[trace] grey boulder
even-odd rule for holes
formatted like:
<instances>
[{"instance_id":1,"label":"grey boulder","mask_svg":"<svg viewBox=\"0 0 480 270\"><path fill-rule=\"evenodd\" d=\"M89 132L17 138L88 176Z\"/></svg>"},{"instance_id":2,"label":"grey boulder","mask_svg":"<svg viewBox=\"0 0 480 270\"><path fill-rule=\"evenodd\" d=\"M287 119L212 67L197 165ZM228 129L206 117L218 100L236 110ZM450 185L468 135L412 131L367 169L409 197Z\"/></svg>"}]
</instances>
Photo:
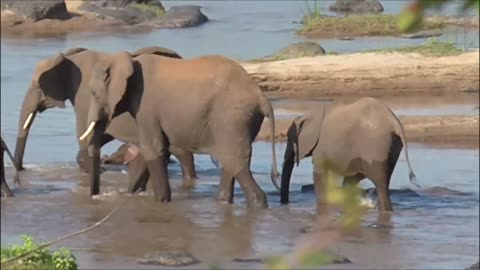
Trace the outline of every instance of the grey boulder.
<instances>
[{"instance_id":1,"label":"grey boulder","mask_svg":"<svg viewBox=\"0 0 480 270\"><path fill-rule=\"evenodd\" d=\"M165 9L159 0L97 0L95 1L89 1L87 5L91 5L99 7L108 8L110 7L115 8L124 8L132 4L144 4L148 5L157 6L163 9Z\"/></svg>"},{"instance_id":2,"label":"grey boulder","mask_svg":"<svg viewBox=\"0 0 480 270\"><path fill-rule=\"evenodd\" d=\"M336 0L333 4L329 6L329 10L338 12L353 13L380 13L384 11L382 4L377 0Z\"/></svg>"},{"instance_id":3,"label":"grey boulder","mask_svg":"<svg viewBox=\"0 0 480 270\"><path fill-rule=\"evenodd\" d=\"M311 57L319 55L323 55L326 53L324 49L320 44L313 42L297 42L286 47L280 50L276 53L266 58L269 59L279 60L305 57Z\"/></svg>"},{"instance_id":4,"label":"grey boulder","mask_svg":"<svg viewBox=\"0 0 480 270\"><path fill-rule=\"evenodd\" d=\"M208 21L208 17L201 12L201 7L193 5L184 5L182 6L174 6L169 9L164 16L155 22L156 26L168 28L180 28L197 26L202 24Z\"/></svg>"},{"instance_id":5,"label":"grey boulder","mask_svg":"<svg viewBox=\"0 0 480 270\"><path fill-rule=\"evenodd\" d=\"M407 33L400 35L404 38L413 39L426 38L435 37L443 35L443 31L439 30L423 30L425 31L421 31L413 33Z\"/></svg>"},{"instance_id":6,"label":"grey boulder","mask_svg":"<svg viewBox=\"0 0 480 270\"><path fill-rule=\"evenodd\" d=\"M44 19L67 19L71 17L66 8L66 3L62 0L21 0L23 1L15 0L1 0L1 10L9 10L20 16L22 16L29 20L34 21L38 21Z\"/></svg>"}]
</instances>

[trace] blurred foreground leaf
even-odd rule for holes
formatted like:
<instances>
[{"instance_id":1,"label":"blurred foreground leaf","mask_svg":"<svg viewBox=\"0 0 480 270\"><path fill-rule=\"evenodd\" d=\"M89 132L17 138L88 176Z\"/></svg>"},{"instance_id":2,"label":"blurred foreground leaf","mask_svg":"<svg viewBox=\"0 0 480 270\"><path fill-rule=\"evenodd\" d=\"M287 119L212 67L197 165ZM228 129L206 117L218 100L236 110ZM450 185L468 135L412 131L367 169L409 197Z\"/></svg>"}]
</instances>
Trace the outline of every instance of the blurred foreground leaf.
<instances>
[{"instance_id":1,"label":"blurred foreground leaf","mask_svg":"<svg viewBox=\"0 0 480 270\"><path fill-rule=\"evenodd\" d=\"M401 13L397 25L400 31L405 32L409 32L414 31L418 29L422 22L424 17L425 11L433 9L436 10L441 10L446 4L456 2L456 0L415 0L415 1L408 3L405 9ZM458 13L462 13L471 9L474 8L478 15L480 6L480 0L463 0L464 4L462 6L458 11Z\"/></svg>"}]
</instances>

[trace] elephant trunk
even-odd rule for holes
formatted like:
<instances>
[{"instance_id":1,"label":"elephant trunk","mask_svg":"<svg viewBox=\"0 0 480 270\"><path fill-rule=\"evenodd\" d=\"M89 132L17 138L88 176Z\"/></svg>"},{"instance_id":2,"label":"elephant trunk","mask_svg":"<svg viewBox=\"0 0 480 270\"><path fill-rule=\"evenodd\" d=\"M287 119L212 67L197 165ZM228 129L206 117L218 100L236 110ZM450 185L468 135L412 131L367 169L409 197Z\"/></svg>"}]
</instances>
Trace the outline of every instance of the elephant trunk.
<instances>
[{"instance_id":1,"label":"elephant trunk","mask_svg":"<svg viewBox=\"0 0 480 270\"><path fill-rule=\"evenodd\" d=\"M281 195L281 204L287 204L289 201L289 187L292 173L295 162L295 153L292 140L288 138L287 144L284 157L284 162L282 168L281 183L281 187L280 191Z\"/></svg>"},{"instance_id":2,"label":"elephant trunk","mask_svg":"<svg viewBox=\"0 0 480 270\"><path fill-rule=\"evenodd\" d=\"M101 108L96 100L92 97L90 104L88 115L88 126L84 133L79 137L79 141L86 140L88 143L88 158L89 166L91 169L89 173L90 191L90 196L98 195L100 190L100 155L101 139L105 131L105 122L101 117Z\"/></svg>"},{"instance_id":3,"label":"elephant trunk","mask_svg":"<svg viewBox=\"0 0 480 270\"><path fill-rule=\"evenodd\" d=\"M31 88L27 93L24 98L22 105L18 129L17 138L14 155L15 165L18 170L23 170L23 158L25 150L27 139L29 132L30 128L37 113L40 103L41 99L41 95L40 91Z\"/></svg>"}]
</instances>

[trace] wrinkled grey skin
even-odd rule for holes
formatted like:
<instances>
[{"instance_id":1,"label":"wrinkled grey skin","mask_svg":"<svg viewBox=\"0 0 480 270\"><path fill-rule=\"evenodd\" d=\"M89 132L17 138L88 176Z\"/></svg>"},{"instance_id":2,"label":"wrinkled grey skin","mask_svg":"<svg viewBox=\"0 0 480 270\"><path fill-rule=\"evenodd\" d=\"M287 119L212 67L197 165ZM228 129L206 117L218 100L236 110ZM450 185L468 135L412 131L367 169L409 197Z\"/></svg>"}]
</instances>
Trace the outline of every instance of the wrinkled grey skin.
<instances>
[{"instance_id":1,"label":"wrinkled grey skin","mask_svg":"<svg viewBox=\"0 0 480 270\"><path fill-rule=\"evenodd\" d=\"M249 206L264 208L268 206L265 194L253 179L250 169L252 145L265 116L270 118L272 137L272 180L277 175L274 144L274 119L273 108L253 79L238 63L220 56L207 56L190 59L176 59L153 55L142 55L134 58L127 52L120 52L111 57L112 61L101 61L96 64L90 85L92 90L88 122L95 123L93 132L86 131L80 138L90 142L95 141L108 122L127 111L136 119L140 142L139 147L148 165L156 201L167 202L171 200L171 193L165 161L170 149L175 148L201 154L209 154L220 163L222 171L219 200L233 202L233 177L240 183Z\"/></svg>"},{"instance_id":2,"label":"wrinkled grey skin","mask_svg":"<svg viewBox=\"0 0 480 270\"><path fill-rule=\"evenodd\" d=\"M23 100L20 117L14 158L19 169L23 169L23 157L29 131L37 112L42 112L47 109L56 107L65 108L65 101L70 101L75 111L77 137L87 128L87 118L91 92L88 85L94 64L101 59L108 58L108 54L82 48L73 48L66 52L45 60L37 64L29 89ZM134 119L127 112L115 118L102 136L97 139L98 146L101 147L115 138L125 142L138 143L138 136ZM140 154L136 159L129 163L128 171L131 182L129 189L132 193L145 186L149 175L145 173L146 165ZM96 167L91 164L97 162L90 159L87 153L88 146L85 142L79 142L79 151L77 155L77 162L84 171L89 172ZM186 173L184 178L190 182L196 178L193 162L193 154L182 153L182 158L179 158L182 168ZM181 58L176 52L160 47L146 47L132 53L132 55L153 54L158 54L176 58ZM99 184L91 185L90 195L99 194ZM31 121L25 126L26 121L31 113ZM90 179L91 182L96 182L96 179ZM141 183L136 186L131 183Z\"/></svg>"},{"instance_id":3,"label":"wrinkled grey skin","mask_svg":"<svg viewBox=\"0 0 480 270\"><path fill-rule=\"evenodd\" d=\"M13 193L9 187L6 181L5 175L4 156L4 152L7 152L7 154L16 168L17 168L17 165L8 147L2 137L0 136L1 141L0 148L1 155L0 158L0 171L1 191L1 197L14 197ZM18 175L15 178L16 183L19 184Z\"/></svg>"},{"instance_id":4,"label":"wrinkled grey skin","mask_svg":"<svg viewBox=\"0 0 480 270\"><path fill-rule=\"evenodd\" d=\"M390 108L376 99L367 97L350 104L323 104L316 110L304 116L296 118L291 125L287 133L287 145L284 156L281 187L281 203L288 203L289 185L294 163L298 164L301 159L311 156L314 169L314 187L317 198L317 208L321 210L325 205L324 182L328 171L344 177L343 185L356 184L364 178L369 178L375 185L378 195L378 207L380 211L392 211L389 190L390 179L403 146L410 173L410 181L416 185L414 181L415 176L411 168L408 156L407 145L403 128L400 122Z\"/></svg>"}]
</instances>

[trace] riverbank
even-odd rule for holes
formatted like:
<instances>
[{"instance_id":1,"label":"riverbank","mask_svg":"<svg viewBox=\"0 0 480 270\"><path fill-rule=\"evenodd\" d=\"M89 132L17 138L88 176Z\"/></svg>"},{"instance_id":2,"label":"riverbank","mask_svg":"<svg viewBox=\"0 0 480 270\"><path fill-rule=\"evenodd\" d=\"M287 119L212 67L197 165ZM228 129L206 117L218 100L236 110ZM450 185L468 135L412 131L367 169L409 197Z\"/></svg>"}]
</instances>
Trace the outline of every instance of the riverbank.
<instances>
[{"instance_id":1,"label":"riverbank","mask_svg":"<svg viewBox=\"0 0 480 270\"><path fill-rule=\"evenodd\" d=\"M248 73L254 77L262 89L269 94L277 96L300 97L364 96L382 97L387 96L436 95L448 94L479 93L479 50L455 56L435 57L429 57L414 53L383 52L373 53L359 53L339 55L327 55L261 63L241 63Z\"/></svg>"},{"instance_id":2,"label":"riverbank","mask_svg":"<svg viewBox=\"0 0 480 270\"><path fill-rule=\"evenodd\" d=\"M302 26L297 32L298 35L313 39L338 38L349 38L367 36L395 36L399 37L405 35L397 27L400 15L384 14L357 14L345 16L327 16L316 10L306 14L302 21ZM426 17L424 21L419 25L417 32L427 36L435 36L437 32L443 32L448 26L458 26L467 29L478 29L479 25L479 18L475 16L467 17L441 16L434 16L430 17Z\"/></svg>"},{"instance_id":3,"label":"riverbank","mask_svg":"<svg viewBox=\"0 0 480 270\"><path fill-rule=\"evenodd\" d=\"M2 3L1 22L1 36L9 38L33 38L56 37L78 32L100 32L119 33L131 32L140 33L162 28L181 28L198 26L210 20L201 11L201 6L187 5L172 6L167 11L159 1L136 1L132 0L99 2L78 0L56 0L56 3L34 2L18 2Z\"/></svg>"}]
</instances>

